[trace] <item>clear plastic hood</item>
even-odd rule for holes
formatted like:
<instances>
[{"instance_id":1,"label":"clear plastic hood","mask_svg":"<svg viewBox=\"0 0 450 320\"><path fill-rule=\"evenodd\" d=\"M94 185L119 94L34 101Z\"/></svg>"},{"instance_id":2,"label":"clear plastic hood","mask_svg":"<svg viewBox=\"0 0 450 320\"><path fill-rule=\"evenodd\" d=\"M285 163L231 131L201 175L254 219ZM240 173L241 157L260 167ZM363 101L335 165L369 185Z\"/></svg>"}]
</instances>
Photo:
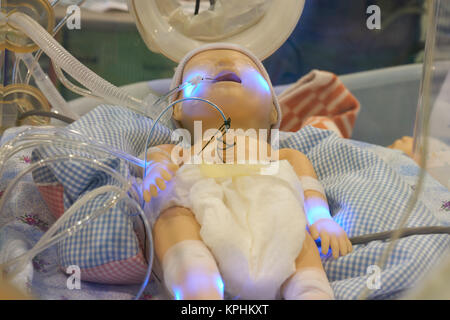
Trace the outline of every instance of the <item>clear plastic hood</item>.
<instances>
[{"instance_id":1,"label":"clear plastic hood","mask_svg":"<svg viewBox=\"0 0 450 320\"><path fill-rule=\"evenodd\" d=\"M183 0L179 1L173 0L172 1L158 0L157 4L162 13L167 13L167 20L173 27L186 36L197 40L206 41L218 41L236 34L245 30L256 24L267 12L270 5L273 0L262 0L242 1L238 0L220 1L212 1L210 5L205 2L201 2L201 7L196 8L195 1L189 1Z\"/></svg>"},{"instance_id":2,"label":"clear plastic hood","mask_svg":"<svg viewBox=\"0 0 450 320\"><path fill-rule=\"evenodd\" d=\"M239 44L251 50L261 59L267 58L285 42L299 21L305 1L288 0L284 1L266 0L251 0L247 1L227 0L201 1L197 7L196 1L180 0L129 0L129 9L135 19L138 29L147 45L152 51L160 53L175 61L179 61L186 53L203 44L218 41Z\"/></svg>"}]
</instances>

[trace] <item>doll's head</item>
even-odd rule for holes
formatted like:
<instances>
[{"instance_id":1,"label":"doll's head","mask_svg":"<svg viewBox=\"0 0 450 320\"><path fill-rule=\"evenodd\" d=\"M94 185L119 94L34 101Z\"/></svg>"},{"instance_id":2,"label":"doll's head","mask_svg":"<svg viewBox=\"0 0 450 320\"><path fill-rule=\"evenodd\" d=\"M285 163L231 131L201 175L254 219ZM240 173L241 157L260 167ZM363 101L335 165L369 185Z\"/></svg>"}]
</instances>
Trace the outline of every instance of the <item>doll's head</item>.
<instances>
[{"instance_id":1,"label":"doll's head","mask_svg":"<svg viewBox=\"0 0 450 320\"><path fill-rule=\"evenodd\" d=\"M252 53L238 46L227 44L215 44L202 47L191 52L180 62L172 83L172 88L198 76L214 79L213 81L202 81L196 86L190 86L183 90L173 99L179 99L187 97L200 97L208 100L218 105L227 117L231 118L231 129L271 129L278 128L281 118L281 114L276 96L267 73L262 64ZM223 124L223 120L219 112L206 103L199 101L184 101L174 106L173 117L177 126L188 129L193 137L194 121L202 120L202 131L213 128L218 128Z\"/></svg>"}]
</instances>

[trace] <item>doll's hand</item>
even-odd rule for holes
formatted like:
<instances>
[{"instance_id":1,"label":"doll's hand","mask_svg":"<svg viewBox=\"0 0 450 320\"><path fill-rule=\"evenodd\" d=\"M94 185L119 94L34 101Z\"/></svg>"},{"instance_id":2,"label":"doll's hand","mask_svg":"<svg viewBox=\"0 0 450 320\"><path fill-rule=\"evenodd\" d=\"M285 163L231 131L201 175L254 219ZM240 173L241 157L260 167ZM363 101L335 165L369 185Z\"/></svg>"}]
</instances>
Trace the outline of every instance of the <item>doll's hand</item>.
<instances>
[{"instance_id":1,"label":"doll's hand","mask_svg":"<svg viewBox=\"0 0 450 320\"><path fill-rule=\"evenodd\" d=\"M320 236L321 242L322 252L324 255L328 253L329 247L331 247L332 253L334 258L337 259L339 255L344 256L352 251L352 244L348 238L346 233L338 223L331 219L318 219L309 229L310 233L314 240L317 240Z\"/></svg>"},{"instance_id":2,"label":"doll's hand","mask_svg":"<svg viewBox=\"0 0 450 320\"><path fill-rule=\"evenodd\" d=\"M388 148L400 150L407 154L409 157L414 158L413 149L414 140L413 138L408 136L405 136L400 139L396 140L392 145L388 146Z\"/></svg>"},{"instance_id":3,"label":"doll's hand","mask_svg":"<svg viewBox=\"0 0 450 320\"><path fill-rule=\"evenodd\" d=\"M147 169L147 174L143 180L143 185L142 185L144 201L150 202L151 198L158 196L158 190L163 191L166 187L166 182L171 180L173 176L179 167L174 163L169 160L164 160L160 161L151 161Z\"/></svg>"}]
</instances>

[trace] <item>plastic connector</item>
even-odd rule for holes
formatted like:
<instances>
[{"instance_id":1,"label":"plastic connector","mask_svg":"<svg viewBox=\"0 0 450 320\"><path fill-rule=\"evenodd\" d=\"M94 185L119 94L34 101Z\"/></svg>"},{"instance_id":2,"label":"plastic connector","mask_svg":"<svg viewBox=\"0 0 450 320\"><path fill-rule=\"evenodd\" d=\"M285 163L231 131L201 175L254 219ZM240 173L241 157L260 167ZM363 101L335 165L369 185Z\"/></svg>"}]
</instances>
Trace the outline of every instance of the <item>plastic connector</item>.
<instances>
[{"instance_id":1,"label":"plastic connector","mask_svg":"<svg viewBox=\"0 0 450 320\"><path fill-rule=\"evenodd\" d=\"M195 77L188 82L193 85L197 85L202 81L205 79L201 76L199 75Z\"/></svg>"}]
</instances>

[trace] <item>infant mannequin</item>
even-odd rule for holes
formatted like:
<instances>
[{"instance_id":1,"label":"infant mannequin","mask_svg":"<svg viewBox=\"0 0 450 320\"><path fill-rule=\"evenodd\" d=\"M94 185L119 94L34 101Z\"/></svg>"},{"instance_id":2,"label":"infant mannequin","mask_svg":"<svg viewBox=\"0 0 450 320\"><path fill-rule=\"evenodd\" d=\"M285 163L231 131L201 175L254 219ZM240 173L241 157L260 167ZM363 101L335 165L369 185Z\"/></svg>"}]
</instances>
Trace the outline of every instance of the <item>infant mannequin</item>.
<instances>
[{"instance_id":1,"label":"infant mannequin","mask_svg":"<svg viewBox=\"0 0 450 320\"><path fill-rule=\"evenodd\" d=\"M174 105L173 120L193 136L191 150L172 145L162 145L149 150L147 157L151 164L143 183L143 197L158 215L153 231L156 257L162 265L164 280L167 288L176 299L223 299L225 291L233 296L248 299L272 299L276 297L287 299L334 299L333 294L325 273L314 239L321 238L322 253L327 254L330 247L335 259L352 251L352 247L344 230L332 220L324 192L317 179L313 166L305 155L294 149L272 150L266 139L271 136L270 130L279 126L281 115L267 74L255 57L244 49L217 45L198 50L182 66L182 83L200 74L215 81L202 82L193 90L182 92L176 99L192 96L204 98L216 104L231 121L229 129L234 132L254 130L258 134L251 138L228 134L215 141L224 148L211 147L208 153L204 148L212 140L205 139L203 134L209 130L223 127L224 121L218 112L205 102L188 100ZM276 174L262 175L258 170L262 166L238 166L238 150L244 144L244 161L247 165L253 160L262 164L261 150L265 150L269 163L278 165ZM192 163L199 150L214 157L220 163ZM195 121L201 121L201 137L196 136ZM256 147L256 158L251 151ZM264 239L261 234L267 235L271 239ZM269 132L266 136L260 132Z\"/></svg>"}]
</instances>

